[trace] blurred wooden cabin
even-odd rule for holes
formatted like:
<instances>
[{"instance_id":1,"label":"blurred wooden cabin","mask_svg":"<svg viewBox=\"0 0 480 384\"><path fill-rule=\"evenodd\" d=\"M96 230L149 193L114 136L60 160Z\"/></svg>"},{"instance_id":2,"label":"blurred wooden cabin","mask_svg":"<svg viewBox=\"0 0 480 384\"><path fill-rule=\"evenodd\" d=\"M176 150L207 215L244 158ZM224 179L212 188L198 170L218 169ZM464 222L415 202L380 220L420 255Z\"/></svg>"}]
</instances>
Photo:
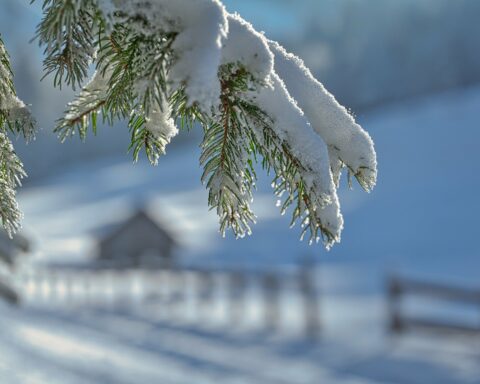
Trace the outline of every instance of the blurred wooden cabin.
<instances>
[{"instance_id":1,"label":"blurred wooden cabin","mask_svg":"<svg viewBox=\"0 0 480 384\"><path fill-rule=\"evenodd\" d=\"M151 217L143 209L138 211L104 237L99 240L98 247L97 261L100 266L116 268L170 268L174 265L173 254L176 244L170 233L158 222Z\"/></svg>"}]
</instances>

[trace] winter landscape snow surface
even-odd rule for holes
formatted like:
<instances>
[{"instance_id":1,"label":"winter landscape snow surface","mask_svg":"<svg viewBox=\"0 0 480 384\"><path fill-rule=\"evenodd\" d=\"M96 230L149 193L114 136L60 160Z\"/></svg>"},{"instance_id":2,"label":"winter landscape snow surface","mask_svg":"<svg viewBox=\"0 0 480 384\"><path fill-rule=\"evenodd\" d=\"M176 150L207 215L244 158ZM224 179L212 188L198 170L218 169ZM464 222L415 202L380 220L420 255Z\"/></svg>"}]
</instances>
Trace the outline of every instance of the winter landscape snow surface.
<instances>
[{"instance_id":1,"label":"winter landscape snow surface","mask_svg":"<svg viewBox=\"0 0 480 384\"><path fill-rule=\"evenodd\" d=\"M100 310L71 315L39 308L0 309L2 326L0 372L6 383L68 383L154 383L160 381L168 383L212 382L253 383L480 383L478 340L459 336L414 335L396 339L385 335L384 273L396 271L427 278L475 284L479 264L475 236L479 207L476 201L478 187L476 145L479 135L476 125L480 88L472 87L388 107L359 118L375 139L380 164L379 185L370 196L355 190L342 190L346 226L342 242L329 252L297 243L298 230L288 228L288 218L280 217L266 177L257 192L254 206L259 217L252 236L241 240L219 237L215 215L207 210L205 193L200 183L195 147L188 149L172 148L156 169L144 164L132 165L127 158L97 161L35 183L22 190L19 197L26 216L25 229L36 238L36 261L57 260L82 262L91 255L97 234L110 225L125 218L141 201L148 200L148 208L180 238L182 261L187 264L263 268L295 265L307 253L314 253L319 265L323 332L319 342L314 344L285 336L265 337L254 330L234 331L226 324L214 330L171 320L156 321L139 313L124 314Z\"/></svg>"}]
</instances>

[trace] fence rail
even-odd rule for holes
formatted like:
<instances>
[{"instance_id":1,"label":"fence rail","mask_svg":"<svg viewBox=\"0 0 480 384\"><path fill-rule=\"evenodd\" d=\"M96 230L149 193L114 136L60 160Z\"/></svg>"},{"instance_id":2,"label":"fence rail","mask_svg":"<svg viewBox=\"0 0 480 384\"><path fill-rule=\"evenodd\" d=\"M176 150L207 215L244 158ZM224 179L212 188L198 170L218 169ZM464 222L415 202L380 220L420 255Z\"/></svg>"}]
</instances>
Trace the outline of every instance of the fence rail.
<instances>
[{"instance_id":1,"label":"fence rail","mask_svg":"<svg viewBox=\"0 0 480 384\"><path fill-rule=\"evenodd\" d=\"M388 280L388 291L389 327L392 332L399 333L409 329L427 329L443 331L450 331L480 334L480 290L446 284L416 280L397 276L391 276ZM465 321L444 319L432 316L428 317L420 317L407 314L402 305L402 301L407 297L420 298L431 300L440 301L443 303L464 304L478 309L479 320L477 325L470 324Z\"/></svg>"}]
</instances>

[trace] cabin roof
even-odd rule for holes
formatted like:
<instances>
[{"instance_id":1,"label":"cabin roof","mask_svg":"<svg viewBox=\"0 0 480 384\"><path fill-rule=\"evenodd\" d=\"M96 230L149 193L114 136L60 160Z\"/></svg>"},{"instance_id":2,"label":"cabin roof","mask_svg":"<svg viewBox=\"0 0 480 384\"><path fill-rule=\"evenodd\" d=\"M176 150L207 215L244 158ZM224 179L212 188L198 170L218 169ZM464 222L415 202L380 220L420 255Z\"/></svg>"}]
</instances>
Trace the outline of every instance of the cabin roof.
<instances>
[{"instance_id":1,"label":"cabin roof","mask_svg":"<svg viewBox=\"0 0 480 384\"><path fill-rule=\"evenodd\" d=\"M159 233L162 233L169 243L173 244L177 244L175 240L169 232L165 229L161 223L154 219L147 213L143 209L139 209L125 221L114 228L108 233L104 236L100 238L99 243L100 247L113 241L118 237L123 235L134 228L135 223L141 221L145 221L157 229Z\"/></svg>"}]
</instances>

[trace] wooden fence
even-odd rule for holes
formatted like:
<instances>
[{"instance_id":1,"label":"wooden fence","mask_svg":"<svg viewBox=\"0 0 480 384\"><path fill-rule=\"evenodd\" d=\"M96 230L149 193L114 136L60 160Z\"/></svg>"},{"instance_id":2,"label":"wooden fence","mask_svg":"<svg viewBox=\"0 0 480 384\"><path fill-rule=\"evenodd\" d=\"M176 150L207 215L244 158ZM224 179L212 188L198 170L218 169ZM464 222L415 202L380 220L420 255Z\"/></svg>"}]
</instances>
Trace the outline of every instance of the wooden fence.
<instances>
[{"instance_id":1,"label":"wooden fence","mask_svg":"<svg viewBox=\"0 0 480 384\"><path fill-rule=\"evenodd\" d=\"M480 290L438 283L427 282L395 276L389 278L388 284L389 327L392 332L399 333L409 329L425 329L445 331L458 331L472 333L480 333ZM472 324L466 321L459 320L457 315L457 320L439 318L438 316L417 316L407 313L404 307L404 299L411 298L420 298L442 303L445 305L452 304L462 304L478 310L478 320L477 324Z\"/></svg>"},{"instance_id":2,"label":"wooden fence","mask_svg":"<svg viewBox=\"0 0 480 384\"><path fill-rule=\"evenodd\" d=\"M314 338L320 333L320 317L318 299L319 294L314 268L307 266L293 273L226 271L219 271L192 269L138 270L84 270L76 271L44 269L23 276L19 284L19 294L25 305L46 305L67 308L84 309L90 307L98 307L115 309L142 306L142 310L148 308L165 317L181 317L188 313L189 318L199 322L208 322L212 317L212 313L222 306L225 320L231 326L237 326L248 321L248 313L254 303L253 309L262 328L269 331L275 331L283 326L285 318L293 311L299 312L302 332L309 338ZM288 300L293 298L298 307L292 308Z\"/></svg>"}]
</instances>

